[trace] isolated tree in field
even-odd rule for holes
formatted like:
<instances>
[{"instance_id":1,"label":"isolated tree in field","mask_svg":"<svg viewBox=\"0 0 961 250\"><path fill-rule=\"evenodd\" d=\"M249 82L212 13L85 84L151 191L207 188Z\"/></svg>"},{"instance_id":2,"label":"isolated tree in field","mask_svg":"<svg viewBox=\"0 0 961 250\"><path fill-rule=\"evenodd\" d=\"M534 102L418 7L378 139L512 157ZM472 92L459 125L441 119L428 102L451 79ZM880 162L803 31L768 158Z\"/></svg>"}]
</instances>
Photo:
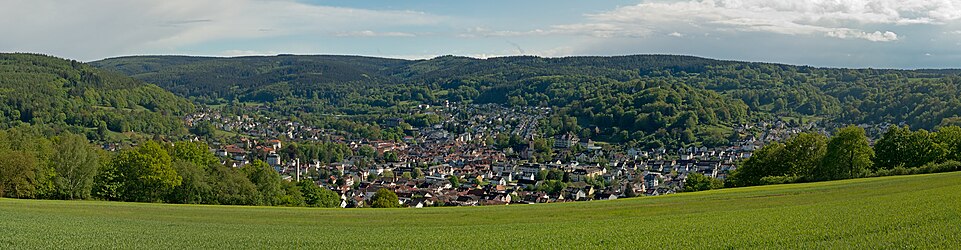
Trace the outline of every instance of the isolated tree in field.
<instances>
[{"instance_id":1,"label":"isolated tree in field","mask_svg":"<svg viewBox=\"0 0 961 250\"><path fill-rule=\"evenodd\" d=\"M398 196L392 191L388 190L384 188L380 188L374 195L371 199L371 207L376 208L393 208L400 207L399 202Z\"/></svg>"},{"instance_id":2,"label":"isolated tree in field","mask_svg":"<svg viewBox=\"0 0 961 250\"><path fill-rule=\"evenodd\" d=\"M54 184L56 188L57 197L64 199L84 199L89 198L95 176L99 167L99 155L96 148L90 145L88 141L83 136L68 133L53 139L54 150L58 153L52 155L50 164L56 173L54 180Z\"/></svg>"},{"instance_id":3,"label":"isolated tree in field","mask_svg":"<svg viewBox=\"0 0 961 250\"><path fill-rule=\"evenodd\" d=\"M821 134L813 133L801 133L792 137L785 142L782 159L784 160L783 164L785 165L786 175L793 176L810 176L821 162L826 152L827 138Z\"/></svg>"},{"instance_id":4,"label":"isolated tree in field","mask_svg":"<svg viewBox=\"0 0 961 250\"><path fill-rule=\"evenodd\" d=\"M721 180L698 173L690 173L684 183L684 192L690 192L701 191L722 188L724 184Z\"/></svg>"},{"instance_id":5,"label":"isolated tree in field","mask_svg":"<svg viewBox=\"0 0 961 250\"><path fill-rule=\"evenodd\" d=\"M826 180L830 180L852 178L859 176L872 167L872 159L874 152L870 146L867 138L864 129L856 126L842 127L828 143L826 154L821 164L814 174L814 179Z\"/></svg>"}]
</instances>

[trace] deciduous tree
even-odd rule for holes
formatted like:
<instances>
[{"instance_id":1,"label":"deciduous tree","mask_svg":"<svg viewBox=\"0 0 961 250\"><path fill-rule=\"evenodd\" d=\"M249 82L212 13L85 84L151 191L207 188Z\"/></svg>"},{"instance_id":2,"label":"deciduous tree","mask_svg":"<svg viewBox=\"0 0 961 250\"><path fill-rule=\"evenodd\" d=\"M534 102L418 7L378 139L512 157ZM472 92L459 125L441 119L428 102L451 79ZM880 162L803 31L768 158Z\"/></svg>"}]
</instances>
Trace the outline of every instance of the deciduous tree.
<instances>
[{"instance_id":1,"label":"deciduous tree","mask_svg":"<svg viewBox=\"0 0 961 250\"><path fill-rule=\"evenodd\" d=\"M384 188L382 188L377 191L371 199L371 207L376 208L393 208L400 207L398 196L394 192Z\"/></svg>"},{"instance_id":2,"label":"deciduous tree","mask_svg":"<svg viewBox=\"0 0 961 250\"><path fill-rule=\"evenodd\" d=\"M874 155L874 151L870 146L867 138L864 129L856 126L842 127L828 143L826 154L821 164L814 174L814 179L827 180L842 179L858 177L871 168L873 164L871 160Z\"/></svg>"}]
</instances>

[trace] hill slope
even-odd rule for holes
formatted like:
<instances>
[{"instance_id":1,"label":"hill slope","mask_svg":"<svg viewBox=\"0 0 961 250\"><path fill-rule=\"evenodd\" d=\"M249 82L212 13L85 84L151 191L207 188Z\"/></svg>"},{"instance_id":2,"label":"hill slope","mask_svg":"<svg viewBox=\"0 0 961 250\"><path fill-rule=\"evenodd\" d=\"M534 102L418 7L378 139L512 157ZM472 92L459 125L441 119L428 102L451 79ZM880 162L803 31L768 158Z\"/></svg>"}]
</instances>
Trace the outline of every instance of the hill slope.
<instances>
[{"instance_id":1,"label":"hill slope","mask_svg":"<svg viewBox=\"0 0 961 250\"><path fill-rule=\"evenodd\" d=\"M656 197L593 202L488 207L404 209L324 209L171 205L78 201L0 200L0 248L187 248L377 248L604 248L684 249L701 248L789 248L812 249L835 248L951 248L961 245L961 202L961 172L729 189Z\"/></svg>"},{"instance_id":2,"label":"hill slope","mask_svg":"<svg viewBox=\"0 0 961 250\"><path fill-rule=\"evenodd\" d=\"M117 133L131 131L160 134L182 133L184 129L182 124L176 116L192 110L192 104L188 101L156 86L119 74L103 71L82 63L47 56L32 54L0 54L0 126L7 127L25 123L50 125L60 129L68 129L83 133L86 128L96 128L102 126Z\"/></svg>"},{"instance_id":3,"label":"hill slope","mask_svg":"<svg viewBox=\"0 0 961 250\"><path fill-rule=\"evenodd\" d=\"M611 142L648 142L670 138L689 138L676 141L662 141L670 145L691 144L691 131L700 139L710 137L723 140L725 135L704 135L708 128L724 128L747 121L793 116L816 117L845 124L870 123L906 123L912 127L930 129L961 116L961 78L953 70L911 70L835 69L765 63L725 61L686 56L658 55L636 55L632 56L544 58L527 56L481 59L447 56L426 60L405 60L343 56L292 56L213 58L153 56L113 58L91 63L97 67L117 71L151 82L176 93L210 103L220 103L234 99L270 103L283 99L284 110L293 111L283 115L307 116L312 112L351 114L383 113L401 103L437 103L442 100L552 107L563 117L576 118L576 125L544 132L548 135L569 132L582 133L582 137Z\"/></svg>"}]
</instances>

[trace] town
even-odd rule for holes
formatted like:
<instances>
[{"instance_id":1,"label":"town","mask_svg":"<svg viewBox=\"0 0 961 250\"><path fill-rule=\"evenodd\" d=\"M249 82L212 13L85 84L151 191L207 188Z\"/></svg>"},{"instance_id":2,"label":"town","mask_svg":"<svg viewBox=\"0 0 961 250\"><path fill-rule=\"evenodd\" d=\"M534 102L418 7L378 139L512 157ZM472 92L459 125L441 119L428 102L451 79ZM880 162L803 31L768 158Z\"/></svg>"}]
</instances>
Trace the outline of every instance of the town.
<instances>
[{"instance_id":1,"label":"town","mask_svg":"<svg viewBox=\"0 0 961 250\"><path fill-rule=\"evenodd\" d=\"M204 109L185 118L185 123L191 125L205 122L234 135L229 142L214 142L211 149L227 166L241 167L257 160L265 161L288 180L299 181L308 177L320 186L337 192L341 198L341 207L365 207L377 190L384 188L396 192L403 207L504 205L617 199L626 197L663 195L681 191L688 176L695 173L724 180L740 161L750 157L753 151L772 141L781 141L800 132L827 132L813 122L802 125L778 121L738 125L734 131L750 136L722 147L650 148L627 148L581 139L571 132L538 141L537 122L551 113L547 108L510 108L495 104L454 105L447 103L439 106L419 105L413 113L438 117L440 122L420 127L411 126L398 117L384 122L385 128L406 125L410 135L398 140L370 140L353 137L342 131L309 127L300 123L254 115L225 115L213 109ZM345 146L350 152L340 157L324 161L299 155L284 144L323 141ZM520 147L498 146L499 141L515 141ZM255 109L270 109L262 106Z\"/></svg>"}]
</instances>

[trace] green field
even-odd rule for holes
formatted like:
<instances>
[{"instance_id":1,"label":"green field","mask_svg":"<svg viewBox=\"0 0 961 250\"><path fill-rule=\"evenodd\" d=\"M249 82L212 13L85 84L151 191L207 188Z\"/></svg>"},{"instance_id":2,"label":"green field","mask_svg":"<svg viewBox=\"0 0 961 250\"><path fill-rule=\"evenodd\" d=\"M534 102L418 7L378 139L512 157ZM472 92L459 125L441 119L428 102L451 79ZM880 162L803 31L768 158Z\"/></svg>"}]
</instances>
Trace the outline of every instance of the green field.
<instances>
[{"instance_id":1,"label":"green field","mask_svg":"<svg viewBox=\"0 0 961 250\"><path fill-rule=\"evenodd\" d=\"M41 248L149 248L153 249L234 248L483 248L602 248L658 249L725 248L795 248L812 249L835 248L885 249L892 248L956 248L961 246L961 172L940 174L890 177L731 189L655 197L576 203L459 208L394 209L331 209L175 205L81 201L53 201L0 199L0 249Z\"/></svg>"}]
</instances>

